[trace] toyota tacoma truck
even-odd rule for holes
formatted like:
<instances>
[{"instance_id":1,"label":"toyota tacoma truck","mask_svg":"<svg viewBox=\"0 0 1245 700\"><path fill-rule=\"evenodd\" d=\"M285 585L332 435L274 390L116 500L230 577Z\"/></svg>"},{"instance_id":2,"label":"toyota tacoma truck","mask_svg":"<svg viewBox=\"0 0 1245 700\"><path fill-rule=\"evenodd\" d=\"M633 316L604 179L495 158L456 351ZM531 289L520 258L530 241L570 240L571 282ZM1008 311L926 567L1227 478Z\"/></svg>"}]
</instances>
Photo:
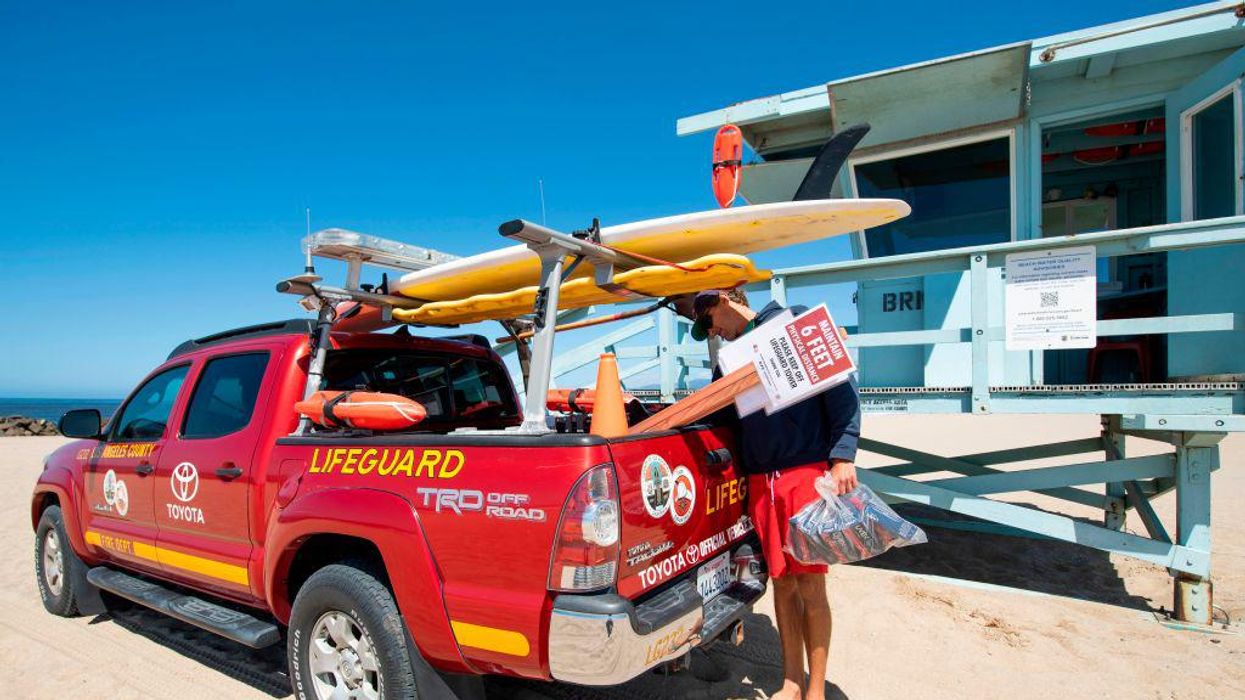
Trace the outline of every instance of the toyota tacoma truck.
<instances>
[{"instance_id":1,"label":"toyota tacoma truck","mask_svg":"<svg viewBox=\"0 0 1245 700\"><path fill-rule=\"evenodd\" d=\"M335 333L325 324L303 319L244 328L185 342L143 380L106 423L95 410L70 411L60 422L61 433L78 439L48 455L31 500L39 591L47 611L64 616L101 612L104 590L254 648L286 641L291 687L298 698L400 698L477 688L486 673L596 686L621 683L717 638L742 639L741 615L765 590L764 572L744 508L746 482L731 465L731 435L701 425L609 439L581 432L517 430L525 409L500 358L480 336L421 338L408 333ZM421 402L428 417L414 429L393 433L302 427L293 406L312 389L364 389L402 395Z\"/></svg>"}]
</instances>

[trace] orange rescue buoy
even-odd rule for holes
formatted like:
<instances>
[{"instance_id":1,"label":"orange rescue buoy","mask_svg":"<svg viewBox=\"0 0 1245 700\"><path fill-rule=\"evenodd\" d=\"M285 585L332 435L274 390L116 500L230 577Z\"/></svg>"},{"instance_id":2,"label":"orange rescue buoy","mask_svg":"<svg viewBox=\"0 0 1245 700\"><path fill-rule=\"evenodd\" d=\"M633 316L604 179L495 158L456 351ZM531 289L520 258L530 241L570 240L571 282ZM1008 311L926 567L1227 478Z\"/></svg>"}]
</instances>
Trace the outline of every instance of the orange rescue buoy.
<instances>
[{"instance_id":1,"label":"orange rescue buoy","mask_svg":"<svg viewBox=\"0 0 1245 700\"><path fill-rule=\"evenodd\" d=\"M366 333L398 324L391 319L385 319L381 307L363 304L356 302L344 302L335 307L338 315L333 325L333 332Z\"/></svg>"},{"instance_id":2,"label":"orange rescue buoy","mask_svg":"<svg viewBox=\"0 0 1245 700\"><path fill-rule=\"evenodd\" d=\"M350 428L383 431L401 430L415 425L426 418L427 412L420 403L399 395L384 393L357 391L318 391L308 399L295 403L295 410L321 426L332 428Z\"/></svg>"},{"instance_id":3,"label":"orange rescue buoy","mask_svg":"<svg viewBox=\"0 0 1245 700\"><path fill-rule=\"evenodd\" d=\"M595 405L596 393L594 389L552 389L547 392L547 408L552 411L591 414ZM623 391L624 405L639 401L632 395Z\"/></svg>"},{"instance_id":4,"label":"orange rescue buoy","mask_svg":"<svg viewBox=\"0 0 1245 700\"><path fill-rule=\"evenodd\" d=\"M721 127L716 133L713 148L712 171L712 185L715 197L720 207L727 208L731 206L737 195L741 179L742 153L742 134L739 128L731 123Z\"/></svg>"}]
</instances>

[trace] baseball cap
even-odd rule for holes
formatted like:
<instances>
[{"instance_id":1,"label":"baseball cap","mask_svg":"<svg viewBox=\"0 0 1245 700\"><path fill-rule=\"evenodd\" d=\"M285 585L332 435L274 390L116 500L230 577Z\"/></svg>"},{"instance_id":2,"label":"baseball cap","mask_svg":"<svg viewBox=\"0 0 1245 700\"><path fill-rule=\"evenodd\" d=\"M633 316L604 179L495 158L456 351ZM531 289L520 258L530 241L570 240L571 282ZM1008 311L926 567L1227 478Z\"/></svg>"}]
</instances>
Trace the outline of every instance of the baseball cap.
<instances>
[{"instance_id":1,"label":"baseball cap","mask_svg":"<svg viewBox=\"0 0 1245 700\"><path fill-rule=\"evenodd\" d=\"M690 331L692 338L697 341L702 341L707 339L711 321L709 311L719 303L722 294L720 290L707 290L696 293L693 302L693 314L694 322Z\"/></svg>"}]
</instances>

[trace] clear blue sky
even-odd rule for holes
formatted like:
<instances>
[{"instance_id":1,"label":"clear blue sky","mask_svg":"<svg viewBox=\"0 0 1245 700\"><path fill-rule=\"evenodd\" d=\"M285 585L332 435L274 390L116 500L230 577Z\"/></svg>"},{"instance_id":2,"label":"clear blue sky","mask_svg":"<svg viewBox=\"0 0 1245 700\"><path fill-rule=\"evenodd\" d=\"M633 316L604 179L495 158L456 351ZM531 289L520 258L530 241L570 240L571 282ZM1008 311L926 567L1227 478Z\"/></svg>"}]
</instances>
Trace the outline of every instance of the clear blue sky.
<instances>
[{"instance_id":1,"label":"clear blue sky","mask_svg":"<svg viewBox=\"0 0 1245 700\"><path fill-rule=\"evenodd\" d=\"M299 315L293 298L272 292L275 280L298 272L304 207L311 207L314 227L340 226L468 255L498 246L497 223L516 217L540 219L537 178L544 178L550 226L574 229L598 215L608 224L715 207L708 184L710 135L676 138L675 119L736 102L893 66L1171 9L1185 3L1135 1L1128 3L1045 2L879 3L575 3L545 12L528 3L372 3L346 2L86 3L9 1L0 3L0 252L9 315L0 332L0 396L120 397L179 341L230 327ZM825 242L759 257L769 267L843 258L845 247Z\"/></svg>"}]
</instances>

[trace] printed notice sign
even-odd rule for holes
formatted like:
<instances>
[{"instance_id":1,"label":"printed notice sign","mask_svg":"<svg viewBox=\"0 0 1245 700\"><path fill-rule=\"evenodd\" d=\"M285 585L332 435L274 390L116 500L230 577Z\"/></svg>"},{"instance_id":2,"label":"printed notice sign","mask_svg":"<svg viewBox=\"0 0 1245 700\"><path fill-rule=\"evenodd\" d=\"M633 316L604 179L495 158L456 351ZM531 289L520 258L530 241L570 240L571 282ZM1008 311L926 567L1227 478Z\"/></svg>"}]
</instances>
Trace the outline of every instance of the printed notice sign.
<instances>
[{"instance_id":1,"label":"printed notice sign","mask_svg":"<svg viewBox=\"0 0 1245 700\"><path fill-rule=\"evenodd\" d=\"M755 329L736 341L722 347L718 354L718 363L724 375L752 363L753 355L750 339L759 329ZM768 407L769 399L764 387L759 384L735 396L735 405L739 416L745 416ZM784 310L765 324L777 324L783 326L791 322L794 316L790 310Z\"/></svg>"},{"instance_id":2,"label":"printed notice sign","mask_svg":"<svg viewBox=\"0 0 1245 700\"><path fill-rule=\"evenodd\" d=\"M1093 245L1073 248L1010 254L1006 256L1005 310L1005 346L1007 350L1022 350L1092 348L1097 344L1096 318L1097 314L1095 251Z\"/></svg>"},{"instance_id":3,"label":"printed notice sign","mask_svg":"<svg viewBox=\"0 0 1245 700\"><path fill-rule=\"evenodd\" d=\"M848 380L856 368L826 307L822 304L794 318L788 313L775 318L748 333L720 353L723 369L729 371L750 360L756 368L764 394L764 402L755 389L737 398L736 404L741 416L761 408L773 413Z\"/></svg>"}]
</instances>

